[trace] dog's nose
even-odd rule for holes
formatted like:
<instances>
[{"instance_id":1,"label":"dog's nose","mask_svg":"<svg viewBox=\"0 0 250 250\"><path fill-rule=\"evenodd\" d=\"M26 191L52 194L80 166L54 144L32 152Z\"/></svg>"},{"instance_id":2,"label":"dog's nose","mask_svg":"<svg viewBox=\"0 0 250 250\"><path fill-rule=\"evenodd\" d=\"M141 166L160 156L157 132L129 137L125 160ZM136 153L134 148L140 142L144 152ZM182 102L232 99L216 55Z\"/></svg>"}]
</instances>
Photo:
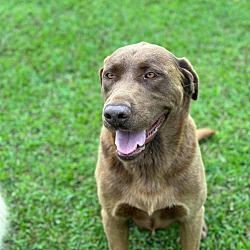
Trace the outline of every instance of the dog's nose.
<instances>
[{"instance_id":1,"label":"dog's nose","mask_svg":"<svg viewBox=\"0 0 250 250\"><path fill-rule=\"evenodd\" d=\"M107 105L104 109L103 114L105 118L106 121L112 125L116 126L120 126L121 125L127 120L128 120L131 115L131 110L127 105L119 104L117 105Z\"/></svg>"}]
</instances>

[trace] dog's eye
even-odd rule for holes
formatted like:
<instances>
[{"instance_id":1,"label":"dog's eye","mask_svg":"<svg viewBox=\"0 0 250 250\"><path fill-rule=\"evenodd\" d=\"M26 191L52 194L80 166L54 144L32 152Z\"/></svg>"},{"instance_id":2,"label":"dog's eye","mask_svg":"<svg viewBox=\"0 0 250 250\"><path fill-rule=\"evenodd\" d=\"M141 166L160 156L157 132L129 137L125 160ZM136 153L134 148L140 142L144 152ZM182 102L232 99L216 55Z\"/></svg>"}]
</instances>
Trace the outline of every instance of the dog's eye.
<instances>
[{"instance_id":1,"label":"dog's eye","mask_svg":"<svg viewBox=\"0 0 250 250\"><path fill-rule=\"evenodd\" d=\"M145 78L147 78L151 79L157 76L157 74L153 72L148 72L145 76Z\"/></svg>"},{"instance_id":2,"label":"dog's eye","mask_svg":"<svg viewBox=\"0 0 250 250\"><path fill-rule=\"evenodd\" d=\"M107 78L112 79L114 78L114 75L112 73L108 73L106 74Z\"/></svg>"}]
</instances>

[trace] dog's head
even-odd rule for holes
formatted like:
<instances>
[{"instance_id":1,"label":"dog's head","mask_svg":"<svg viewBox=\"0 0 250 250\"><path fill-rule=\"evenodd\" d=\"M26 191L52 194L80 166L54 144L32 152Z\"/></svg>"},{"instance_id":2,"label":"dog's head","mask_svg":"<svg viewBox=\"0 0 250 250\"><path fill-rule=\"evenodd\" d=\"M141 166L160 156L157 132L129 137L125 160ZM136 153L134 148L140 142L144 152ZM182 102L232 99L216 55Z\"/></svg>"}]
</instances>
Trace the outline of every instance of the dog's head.
<instances>
[{"instance_id":1,"label":"dog's head","mask_svg":"<svg viewBox=\"0 0 250 250\"><path fill-rule=\"evenodd\" d=\"M117 147L118 156L124 160L134 158L145 149L146 144L150 143L161 129L168 121L182 110L184 105L189 105L191 99L196 100L198 95L198 78L193 68L187 59L183 58L179 59L162 47L143 42L142 43L131 45L118 49L110 56L105 59L103 68L100 71L100 78L104 100L103 117L104 125L111 131L116 133L115 143Z\"/></svg>"}]
</instances>

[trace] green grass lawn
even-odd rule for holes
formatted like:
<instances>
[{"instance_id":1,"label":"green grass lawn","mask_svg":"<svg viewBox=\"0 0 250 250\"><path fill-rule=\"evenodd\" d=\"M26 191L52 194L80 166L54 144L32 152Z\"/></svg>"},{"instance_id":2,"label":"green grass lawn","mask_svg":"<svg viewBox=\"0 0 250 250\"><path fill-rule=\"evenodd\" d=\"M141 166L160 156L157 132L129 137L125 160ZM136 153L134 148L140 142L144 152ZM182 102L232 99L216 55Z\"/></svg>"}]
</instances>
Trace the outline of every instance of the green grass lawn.
<instances>
[{"instance_id":1,"label":"green grass lawn","mask_svg":"<svg viewBox=\"0 0 250 250\"><path fill-rule=\"evenodd\" d=\"M94 176L101 122L102 103L98 75L103 59L118 47L141 41L146 41L164 46L179 57L185 56L191 61L200 78L200 94L197 102L193 102L191 113L199 127L206 126L220 131L217 135L201 143L201 148L207 173L208 197L206 204L206 218L209 228L208 238L201 243L201 249L221 250L250 249L249 239L250 235L249 188L250 180L249 167L250 67L249 57L250 45L250 5L248 0L216 1L166 1L148 0L138 1L126 0L122 1L88 0L84 1L70 0L55 1L26 0L1 0L0 5L0 180L5 200L9 207L11 224L5 241L6 249L12 250L59 249L65 250L90 249L107 249L107 242L102 226ZM158 232L153 236L149 233L139 231L131 224L130 244L132 250L147 249L179 249L179 239L177 227Z\"/></svg>"}]
</instances>

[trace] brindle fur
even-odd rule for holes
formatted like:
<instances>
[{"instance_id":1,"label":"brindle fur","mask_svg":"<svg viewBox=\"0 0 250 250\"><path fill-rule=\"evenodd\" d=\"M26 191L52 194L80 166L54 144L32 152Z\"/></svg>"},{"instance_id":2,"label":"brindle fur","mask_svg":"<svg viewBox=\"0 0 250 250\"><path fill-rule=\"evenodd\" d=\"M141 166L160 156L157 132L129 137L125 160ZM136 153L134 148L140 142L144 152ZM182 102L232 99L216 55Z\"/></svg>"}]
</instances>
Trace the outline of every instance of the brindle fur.
<instances>
[{"instance_id":1,"label":"brindle fur","mask_svg":"<svg viewBox=\"0 0 250 250\"><path fill-rule=\"evenodd\" d=\"M157 229L164 229L178 221L182 248L186 250L199 249L201 235L205 237L207 232L203 216L207 192L204 168L198 143L198 139L211 135L215 131L209 130L200 130L197 137L196 127L189 113L190 101L197 99L198 91L198 77L187 59L183 58L179 59L162 47L142 42L138 44L122 47L105 59L104 66L100 71L100 77L105 105L122 104L128 105L132 111L132 115L121 129L132 131L137 131L149 128L163 113L169 114L153 140L147 144L145 150L133 160L121 160L117 155L114 142L115 136L114 128L105 122L101 132L98 162L95 174L97 182L99 200L102 206L102 215L104 227L109 243L110 249L121 250L129 249L128 238L128 219L132 219L140 229L147 229L153 232ZM158 76L152 79L146 79L142 76L151 71L158 72ZM109 79L105 76L109 71L114 75L114 79Z\"/></svg>"}]
</instances>

